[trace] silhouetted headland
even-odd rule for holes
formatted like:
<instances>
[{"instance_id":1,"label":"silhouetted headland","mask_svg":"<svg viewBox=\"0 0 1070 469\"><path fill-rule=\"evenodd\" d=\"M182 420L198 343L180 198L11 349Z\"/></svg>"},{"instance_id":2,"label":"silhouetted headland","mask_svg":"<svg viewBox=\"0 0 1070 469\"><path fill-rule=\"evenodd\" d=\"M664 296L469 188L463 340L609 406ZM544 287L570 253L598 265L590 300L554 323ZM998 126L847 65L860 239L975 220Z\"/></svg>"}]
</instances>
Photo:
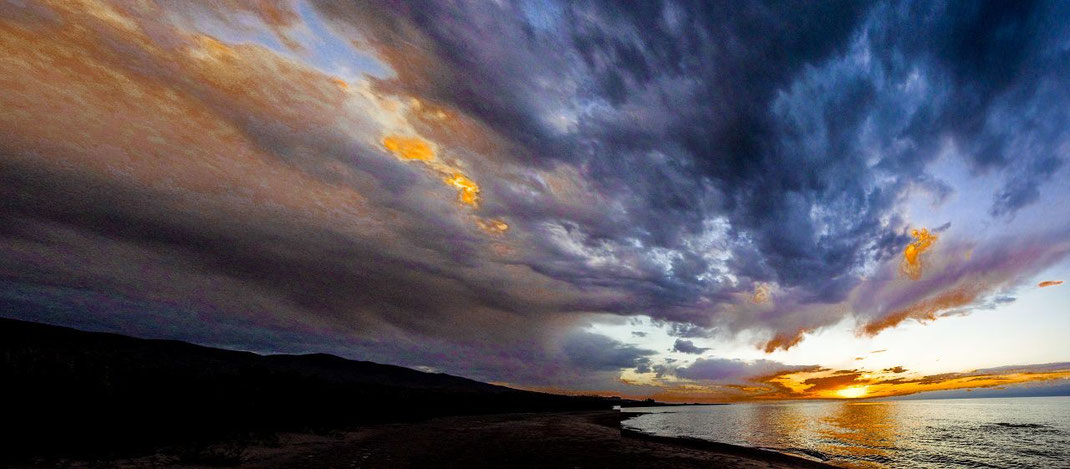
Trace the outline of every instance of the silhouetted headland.
<instances>
[{"instance_id":1,"label":"silhouetted headland","mask_svg":"<svg viewBox=\"0 0 1070 469\"><path fill-rule=\"evenodd\" d=\"M549 433L591 437L588 422L611 422L609 433L592 437L609 447L590 447L594 453L577 457L609 462L617 456L596 453L620 451L621 440L637 446L658 444L620 435L618 421L625 416L608 410L615 406L647 406L659 403L598 396L566 396L513 389L454 376L325 355L264 355L205 347L177 341L141 339L0 318L0 375L9 411L2 421L4 443L9 449L0 460L0 464L29 464L66 458L88 460L144 457L164 453L178 455L174 461L227 465L240 463L246 446L288 447L277 435L289 433L348 435L363 434L375 427L386 444L392 441L403 448L408 434L427 436L427 450L443 450L442 444L494 446L490 440L463 442L465 431L449 432L437 418L451 416L453 424L481 429L490 419L500 424L467 435L484 439L496 430L501 443L528 433L531 422L545 420L569 423ZM487 450L502 458L512 449L500 446ZM285 449L280 457L261 461L265 467L287 459ZM526 446L515 441L520 453L545 445ZM552 451L541 456L574 460ZM504 413L513 417L462 417ZM398 450L414 463L421 457ZM334 443L323 447L346 453ZM450 467L447 460L436 467Z\"/></svg>"}]
</instances>

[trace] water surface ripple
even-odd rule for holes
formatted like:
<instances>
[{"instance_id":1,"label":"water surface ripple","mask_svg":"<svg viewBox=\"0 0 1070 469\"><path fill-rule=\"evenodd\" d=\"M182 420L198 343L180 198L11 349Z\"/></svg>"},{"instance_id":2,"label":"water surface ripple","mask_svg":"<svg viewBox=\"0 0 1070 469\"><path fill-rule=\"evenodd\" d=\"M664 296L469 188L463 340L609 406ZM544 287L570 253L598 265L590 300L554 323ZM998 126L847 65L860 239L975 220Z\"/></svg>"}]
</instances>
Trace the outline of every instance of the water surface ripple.
<instances>
[{"instance_id":1,"label":"water surface ripple","mask_svg":"<svg viewBox=\"0 0 1070 469\"><path fill-rule=\"evenodd\" d=\"M661 436L687 436L725 443L764 448L826 461L840 466L864 468L973 467L1010 468L1027 467L1070 468L1070 397L1032 397L1022 398L916 400L869 402L861 401L833 401L737 404L722 406L689 406L625 409L629 411L650 412L624 421L627 428Z\"/></svg>"}]
</instances>

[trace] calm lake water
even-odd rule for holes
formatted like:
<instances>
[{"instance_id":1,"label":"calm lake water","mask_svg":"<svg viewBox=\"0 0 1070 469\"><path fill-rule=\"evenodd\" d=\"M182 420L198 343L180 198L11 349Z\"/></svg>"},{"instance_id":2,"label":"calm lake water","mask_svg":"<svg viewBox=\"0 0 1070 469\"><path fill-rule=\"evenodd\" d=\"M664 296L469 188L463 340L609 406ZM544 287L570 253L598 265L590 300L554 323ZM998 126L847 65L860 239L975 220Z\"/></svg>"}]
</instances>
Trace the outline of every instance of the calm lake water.
<instances>
[{"instance_id":1,"label":"calm lake water","mask_svg":"<svg viewBox=\"0 0 1070 469\"><path fill-rule=\"evenodd\" d=\"M651 412L623 421L627 428L661 436L686 436L726 443L763 448L824 460L835 465L864 468L971 467L1008 467L1070 468L1070 397L1034 397L1026 398L958 399L864 402L832 401L637 408L624 411Z\"/></svg>"}]
</instances>

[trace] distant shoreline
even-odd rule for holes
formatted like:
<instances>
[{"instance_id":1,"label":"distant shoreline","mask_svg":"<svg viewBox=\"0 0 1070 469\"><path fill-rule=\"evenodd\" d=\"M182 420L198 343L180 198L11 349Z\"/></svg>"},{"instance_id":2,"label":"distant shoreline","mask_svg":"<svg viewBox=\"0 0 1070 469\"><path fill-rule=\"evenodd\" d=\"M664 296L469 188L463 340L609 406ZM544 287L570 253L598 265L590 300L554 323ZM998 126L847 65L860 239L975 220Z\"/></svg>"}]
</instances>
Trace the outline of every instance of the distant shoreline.
<instances>
[{"instance_id":1,"label":"distant shoreline","mask_svg":"<svg viewBox=\"0 0 1070 469\"><path fill-rule=\"evenodd\" d=\"M730 405L730 403L673 403L655 402L657 403L646 405L637 405L621 406L621 409L631 409L651 407L668 407L691 406L715 406Z\"/></svg>"}]
</instances>

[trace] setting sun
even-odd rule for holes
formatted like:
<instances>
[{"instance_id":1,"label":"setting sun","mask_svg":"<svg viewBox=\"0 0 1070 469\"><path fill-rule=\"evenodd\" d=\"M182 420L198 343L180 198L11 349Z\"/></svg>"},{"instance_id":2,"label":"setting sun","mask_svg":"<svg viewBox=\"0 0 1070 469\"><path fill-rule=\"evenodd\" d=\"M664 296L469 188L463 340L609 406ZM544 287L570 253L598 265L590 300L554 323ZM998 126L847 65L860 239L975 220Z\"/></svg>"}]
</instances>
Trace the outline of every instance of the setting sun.
<instances>
[{"instance_id":1,"label":"setting sun","mask_svg":"<svg viewBox=\"0 0 1070 469\"><path fill-rule=\"evenodd\" d=\"M836 392L839 397L848 398L857 398L865 396L867 392L867 386L856 386L842 389Z\"/></svg>"}]
</instances>

